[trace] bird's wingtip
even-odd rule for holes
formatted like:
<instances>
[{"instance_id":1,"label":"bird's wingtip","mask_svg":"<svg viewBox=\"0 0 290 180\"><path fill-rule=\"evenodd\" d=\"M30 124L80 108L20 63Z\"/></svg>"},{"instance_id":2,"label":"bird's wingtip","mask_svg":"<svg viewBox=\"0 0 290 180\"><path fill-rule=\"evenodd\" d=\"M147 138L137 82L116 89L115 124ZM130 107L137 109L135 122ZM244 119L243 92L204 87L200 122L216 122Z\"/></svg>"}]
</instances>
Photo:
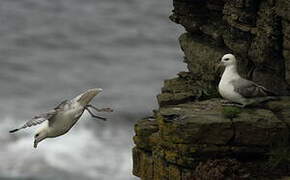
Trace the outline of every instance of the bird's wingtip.
<instances>
[{"instance_id":1,"label":"bird's wingtip","mask_svg":"<svg viewBox=\"0 0 290 180\"><path fill-rule=\"evenodd\" d=\"M14 130L10 130L9 133L13 133L18 131L20 129L12 129Z\"/></svg>"}]
</instances>

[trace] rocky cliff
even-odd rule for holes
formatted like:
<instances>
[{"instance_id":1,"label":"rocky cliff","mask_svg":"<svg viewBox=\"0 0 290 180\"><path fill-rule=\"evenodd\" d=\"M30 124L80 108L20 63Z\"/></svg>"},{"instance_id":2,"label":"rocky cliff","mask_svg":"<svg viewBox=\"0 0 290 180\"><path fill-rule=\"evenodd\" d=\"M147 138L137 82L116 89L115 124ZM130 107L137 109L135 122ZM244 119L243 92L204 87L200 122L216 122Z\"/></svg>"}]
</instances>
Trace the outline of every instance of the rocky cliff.
<instances>
[{"instance_id":1,"label":"rocky cliff","mask_svg":"<svg viewBox=\"0 0 290 180\"><path fill-rule=\"evenodd\" d=\"M217 84L219 80L221 71L216 65L223 55L230 52L237 56L239 64L239 71L243 76L256 82L276 92L282 96L289 95L290 71L290 1L285 0L179 0L173 0L174 9L170 19L174 22L183 26L187 32L179 37L180 45L184 53L184 61L188 66L188 72L180 72L176 78L166 80L161 92L157 97L160 107L152 116L136 122L134 141L136 146L133 150L133 158L134 162L133 173L143 180L162 180L227 179L278 179L284 176L290 176L290 150L289 146L290 108L290 97L284 97L279 100L243 109L232 107L223 107L217 91Z\"/></svg>"}]
</instances>

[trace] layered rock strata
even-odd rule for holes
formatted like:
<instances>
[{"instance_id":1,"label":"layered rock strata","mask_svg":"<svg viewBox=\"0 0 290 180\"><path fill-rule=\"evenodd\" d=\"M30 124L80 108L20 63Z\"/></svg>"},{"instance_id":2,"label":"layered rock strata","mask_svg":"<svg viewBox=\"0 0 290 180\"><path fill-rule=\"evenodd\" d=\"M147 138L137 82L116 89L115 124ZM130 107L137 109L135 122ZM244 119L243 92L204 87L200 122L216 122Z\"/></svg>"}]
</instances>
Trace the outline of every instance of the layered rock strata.
<instances>
[{"instance_id":1,"label":"layered rock strata","mask_svg":"<svg viewBox=\"0 0 290 180\"><path fill-rule=\"evenodd\" d=\"M228 162L235 160L247 163L252 162L263 165L269 151L277 143L287 141L290 124L290 112L289 110L290 98L285 98L282 100L268 103L258 108L241 109L221 106L220 99L214 99L161 107L156 113L155 117L146 118L139 121L135 126L135 132L134 141L137 146L133 149L134 169L133 173L138 176L143 180L165 180L169 179L176 180L187 180L197 178L198 171L197 169L209 160L224 159ZM250 170L241 165L243 172L237 172L235 176L240 177L248 175ZM222 175L220 179L230 178ZM214 177L208 179L219 179L219 177ZM249 175L257 176L254 173ZM229 169L232 167L224 167ZM202 174L206 177L207 174Z\"/></svg>"},{"instance_id":2,"label":"layered rock strata","mask_svg":"<svg viewBox=\"0 0 290 180\"><path fill-rule=\"evenodd\" d=\"M133 174L144 180L162 180L227 179L278 179L284 176L290 176L290 166L284 166L277 170L269 170L266 165L275 147L288 146L290 121L290 97L283 97L277 101L268 102L257 107L251 107L243 109L232 107L223 107L217 91L217 86L222 70L217 68L217 64L224 53L232 53L236 55L239 63L238 70L243 77L250 79L274 91L280 96L289 96L290 70L290 2L286 0L190 0L173 0L174 9L170 19L176 23L182 25L187 32L180 36L179 40L181 48L184 52L184 61L187 65L189 72L180 72L177 77L165 81L161 93L157 97L160 107L151 117L138 121L135 126L135 130L133 156L134 165Z\"/></svg>"}]
</instances>

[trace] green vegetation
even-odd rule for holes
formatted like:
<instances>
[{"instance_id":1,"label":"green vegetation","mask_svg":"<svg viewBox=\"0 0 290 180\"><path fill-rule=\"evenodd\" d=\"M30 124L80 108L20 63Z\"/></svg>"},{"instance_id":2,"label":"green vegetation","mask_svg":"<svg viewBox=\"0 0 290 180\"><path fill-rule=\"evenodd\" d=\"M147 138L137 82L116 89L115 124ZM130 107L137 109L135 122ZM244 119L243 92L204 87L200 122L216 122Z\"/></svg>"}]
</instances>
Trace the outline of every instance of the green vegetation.
<instances>
[{"instance_id":1,"label":"green vegetation","mask_svg":"<svg viewBox=\"0 0 290 180\"><path fill-rule=\"evenodd\" d=\"M222 113L226 119L227 118L232 119L238 117L238 116L242 111L240 108L236 107L232 107L228 106L230 107L223 107L222 112Z\"/></svg>"}]
</instances>

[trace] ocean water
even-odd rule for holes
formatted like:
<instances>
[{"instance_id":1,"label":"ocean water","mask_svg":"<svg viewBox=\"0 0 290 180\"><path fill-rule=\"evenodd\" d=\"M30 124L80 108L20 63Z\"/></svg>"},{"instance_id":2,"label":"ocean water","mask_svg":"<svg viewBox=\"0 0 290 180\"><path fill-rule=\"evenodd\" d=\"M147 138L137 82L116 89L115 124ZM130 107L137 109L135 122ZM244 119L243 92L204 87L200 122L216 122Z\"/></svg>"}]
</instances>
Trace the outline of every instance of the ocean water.
<instances>
[{"instance_id":1,"label":"ocean water","mask_svg":"<svg viewBox=\"0 0 290 180\"><path fill-rule=\"evenodd\" d=\"M173 77L178 72L185 69L177 39L182 29L168 20L172 2L167 0L71 0L0 0L0 111L1 115L0 136L0 180L8 179L67 180L131 180L136 179L132 174L132 162L131 153L134 122L144 116L151 114L152 109L158 108L155 95L159 93L164 79ZM60 137L46 140L40 143L37 149L33 148L33 133L37 127L24 130L10 135L8 131L19 126L36 114L50 109L63 100L72 98L88 88L100 87L105 90L93 100L92 104L101 107L113 107L115 113L105 113L99 114L108 118L107 123L93 119L86 113L69 133Z\"/></svg>"}]
</instances>

